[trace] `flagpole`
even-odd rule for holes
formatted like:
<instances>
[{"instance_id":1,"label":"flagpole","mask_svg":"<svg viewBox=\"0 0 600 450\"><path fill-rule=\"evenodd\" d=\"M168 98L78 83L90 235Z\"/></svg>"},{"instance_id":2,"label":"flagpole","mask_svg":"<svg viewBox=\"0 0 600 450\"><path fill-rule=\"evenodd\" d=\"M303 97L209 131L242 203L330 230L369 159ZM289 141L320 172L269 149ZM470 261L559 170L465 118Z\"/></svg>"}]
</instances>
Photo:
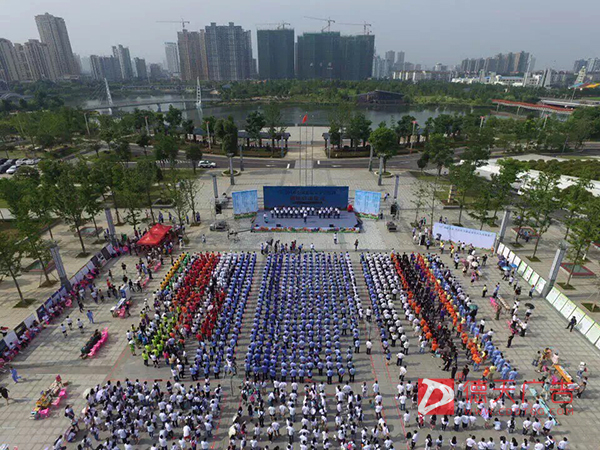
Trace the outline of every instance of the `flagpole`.
<instances>
[{"instance_id":1,"label":"flagpole","mask_svg":"<svg viewBox=\"0 0 600 450\"><path fill-rule=\"evenodd\" d=\"M312 127L311 147L311 185L314 185L314 124Z\"/></svg>"},{"instance_id":2,"label":"flagpole","mask_svg":"<svg viewBox=\"0 0 600 450\"><path fill-rule=\"evenodd\" d=\"M298 168L299 170L299 186L303 185L302 184L302 131L301 133L302 127L302 123L300 123L299 128L300 126L299 135L299 164Z\"/></svg>"}]
</instances>

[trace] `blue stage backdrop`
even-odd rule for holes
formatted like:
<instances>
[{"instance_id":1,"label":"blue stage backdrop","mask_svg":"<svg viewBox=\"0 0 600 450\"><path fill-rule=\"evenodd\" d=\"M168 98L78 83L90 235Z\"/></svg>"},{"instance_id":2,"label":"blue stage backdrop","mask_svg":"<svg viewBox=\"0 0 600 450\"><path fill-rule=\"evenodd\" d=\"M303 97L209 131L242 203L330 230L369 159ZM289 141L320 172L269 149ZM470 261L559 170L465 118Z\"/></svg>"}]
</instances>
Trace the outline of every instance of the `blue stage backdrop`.
<instances>
[{"instance_id":1,"label":"blue stage backdrop","mask_svg":"<svg viewBox=\"0 0 600 450\"><path fill-rule=\"evenodd\" d=\"M349 188L340 186L321 186L317 187L311 186L307 187L293 186L263 186L264 204L265 209L271 209L275 207L294 206L333 207L344 209L348 206L348 202Z\"/></svg>"},{"instance_id":2,"label":"blue stage backdrop","mask_svg":"<svg viewBox=\"0 0 600 450\"><path fill-rule=\"evenodd\" d=\"M367 214L378 215L380 211L381 196L380 192L365 191L359 190L355 190L354 206L354 210L358 213Z\"/></svg>"},{"instance_id":3,"label":"blue stage backdrop","mask_svg":"<svg viewBox=\"0 0 600 450\"><path fill-rule=\"evenodd\" d=\"M232 195L234 214L235 215L254 213L258 211L258 199L257 190L249 190L245 191L241 191L233 192Z\"/></svg>"}]
</instances>

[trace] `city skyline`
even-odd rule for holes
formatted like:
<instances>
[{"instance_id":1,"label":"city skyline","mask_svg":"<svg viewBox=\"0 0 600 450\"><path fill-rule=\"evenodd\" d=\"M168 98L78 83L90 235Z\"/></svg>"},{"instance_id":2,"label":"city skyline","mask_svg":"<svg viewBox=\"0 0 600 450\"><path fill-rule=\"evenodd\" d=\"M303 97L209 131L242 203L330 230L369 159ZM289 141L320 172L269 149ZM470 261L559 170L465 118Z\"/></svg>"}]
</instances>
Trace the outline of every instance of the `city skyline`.
<instances>
[{"instance_id":1,"label":"city skyline","mask_svg":"<svg viewBox=\"0 0 600 450\"><path fill-rule=\"evenodd\" d=\"M9 0L4 3L7 13L0 20L1 37L17 43L23 43L38 36L34 17L45 13L64 18L69 31L73 52L83 56L95 54L106 55L111 44L117 41L130 48L131 54L151 62L165 62L164 42L175 42L182 25L155 22L162 20L177 20L181 18L192 21L185 27L190 31L199 31L212 22L222 25L233 22L252 33L253 55L257 54L256 31L260 24L289 21L297 34L319 31L326 24L303 17L307 15L325 18L330 16L338 22L331 29L346 34L358 35L362 33L362 26L348 26L341 23L359 23L366 21L372 24L372 32L377 38L377 51L383 56L386 51L403 47L411 56L411 61L431 67L437 63L452 66L466 58L508 52L512 49L525 48L537 57L537 68L572 69L574 60L597 57L594 43L600 41L600 31L594 26L595 8L600 13L600 5L586 0L579 1L587 10L586 15L572 14L573 8L555 0L545 1L534 0L525 4L510 0L500 7L477 4L445 5L428 1L417 4L386 4L381 1L365 5L332 0L326 3L309 0L296 5L286 5L286 9L275 8L271 14L269 6L281 5L271 1L261 2L261 8L255 8L256 4L233 0L201 6L188 0L165 4L149 2L140 16L138 8L110 0L101 5L59 2L55 0L30 4ZM585 29L584 39L579 33L565 33L569 28ZM421 20L407 20L412 14Z\"/></svg>"}]
</instances>

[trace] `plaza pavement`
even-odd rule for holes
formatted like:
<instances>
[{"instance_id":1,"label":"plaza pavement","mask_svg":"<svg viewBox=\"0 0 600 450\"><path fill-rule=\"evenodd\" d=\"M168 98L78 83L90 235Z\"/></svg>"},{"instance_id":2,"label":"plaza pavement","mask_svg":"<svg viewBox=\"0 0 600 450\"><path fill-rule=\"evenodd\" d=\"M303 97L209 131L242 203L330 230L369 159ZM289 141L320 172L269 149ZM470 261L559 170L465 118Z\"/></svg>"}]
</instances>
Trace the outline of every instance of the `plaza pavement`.
<instances>
[{"instance_id":1,"label":"plaza pavement","mask_svg":"<svg viewBox=\"0 0 600 450\"><path fill-rule=\"evenodd\" d=\"M75 411L80 411L84 404L83 393L87 388L110 379L166 380L170 374L166 368L145 368L140 357L131 355L125 340L125 331L136 323L142 299L156 287L164 273L163 268L144 292L134 294L132 317L124 319L110 317L110 301L95 306L88 298L85 305L94 312L96 324L88 324L86 316L71 308L70 315L75 320L80 315L86 324L84 335L76 331L63 338L56 321L41 333L26 350L14 360L14 365L24 379L15 385L6 373L0 379L0 383L9 387L12 400L9 405L0 404L0 442L23 450L47 448L69 425L63 414L65 402L45 420L29 420L30 412L40 392L49 385L58 373L69 383L67 402L73 404ZM495 258L491 257L482 279L471 286L467 277L460 280L479 306L480 314L496 332L494 341L519 370L519 381L538 379L530 363L536 351L548 346L559 351L562 363L573 373L580 361L586 361L591 373L589 386L582 399L574 402L574 416L558 418L562 424L553 431L557 441L567 436L573 449L597 449L598 427L600 412L596 375L600 369L599 351L577 332L569 333L565 331L566 321L542 298L534 298L535 309L532 317L530 330L525 338L515 337L512 348L505 349L509 331L505 318L497 322L493 320L493 311L487 299L481 299L481 288L484 282L491 289L500 279L494 266ZM203 226L188 229L189 244L185 251L256 251L262 242L271 237L285 243L294 239L308 248L312 242L319 251L350 251L353 255L354 271L360 284L363 304L368 300L358 256L353 250L354 239L359 238L359 251L427 251L412 244L410 223L415 215L410 202L413 177L405 173L401 177L399 201L403 209L398 233L387 233L384 221L365 221L365 232L359 235L340 233L337 246L330 234L281 234L249 233L250 220L233 221L230 206L223 215L240 233L237 240L228 240L226 233L208 232L208 225L214 217L211 207L212 185L210 174L203 174L200 179L202 186L198 197ZM396 448L405 448L400 417L395 399L397 375L396 366L386 366L379 342L374 342L372 359L364 353L364 346L357 360L356 389L365 380L370 385L374 378L378 378L384 397L384 413L391 429ZM356 188L393 193L394 178L385 179L382 187L377 186L377 176L364 170L322 170L314 169L314 185L349 185L351 194ZM298 170L264 170L248 171L236 179L236 186L230 188L228 178L219 178L219 193L247 189L259 189L260 197L262 185L294 185L298 183ZM243 379L240 375L232 380L222 380L225 394L225 408L211 448L226 448L227 429L239 402L239 385ZM408 365L408 380L421 377L446 378L448 373L440 371L439 360L427 354L415 354L416 340L410 332L412 354L405 359ZM94 328L109 327L109 340L94 359L79 360L79 350ZM78 251L78 243L66 229L59 232L63 257L69 276L84 263L74 256ZM255 285L244 316L243 334L237 349L238 361L242 361L248 341L249 324L254 313L256 290ZM28 315L27 311L9 307L15 302L9 283L6 279L0 286L2 294L2 320L21 314ZM553 252L553 235L559 236L560 229L552 230L542 240L539 253L543 262L539 271L543 276L543 264L550 265ZM124 260L131 268L135 263L136 257L125 256L111 263L115 277L121 276L120 262ZM493 436L496 443L501 433L483 429L480 421L478 428L472 431L476 438ZM35 283L30 281L25 285L26 297L36 296L42 301L47 295L35 289ZM456 219L457 211L443 211L435 214L448 216L450 223ZM253 278L258 281L263 264L261 255ZM426 428L421 431L418 447L422 449L424 438L430 431ZM501 282L501 294L507 295L509 290L507 282ZM366 407L367 423L373 422L373 411ZM468 433L462 431L456 434L462 445ZM105 271L98 279L98 284L104 287ZM464 214L466 226L476 226ZM443 435L446 443L453 432L447 431ZM122 226L118 232L129 232L128 228ZM146 440L138 448L149 448ZM449 255L443 255L444 262L449 263ZM201 241L202 233L206 235L206 244ZM430 433L436 438L439 430ZM327 391L333 393L333 385Z\"/></svg>"}]
</instances>

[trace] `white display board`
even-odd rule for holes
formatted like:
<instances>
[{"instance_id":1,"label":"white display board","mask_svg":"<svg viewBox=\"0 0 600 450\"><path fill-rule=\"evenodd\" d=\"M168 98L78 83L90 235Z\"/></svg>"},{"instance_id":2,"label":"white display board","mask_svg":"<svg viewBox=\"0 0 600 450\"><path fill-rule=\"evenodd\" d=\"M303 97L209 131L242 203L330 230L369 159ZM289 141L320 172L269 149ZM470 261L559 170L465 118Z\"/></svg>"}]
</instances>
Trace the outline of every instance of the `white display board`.
<instances>
[{"instance_id":1,"label":"white display board","mask_svg":"<svg viewBox=\"0 0 600 450\"><path fill-rule=\"evenodd\" d=\"M497 253L500 254L504 251L505 245L501 243L500 243L498 247Z\"/></svg>"},{"instance_id":2,"label":"white display board","mask_svg":"<svg viewBox=\"0 0 600 450\"><path fill-rule=\"evenodd\" d=\"M440 223L435 223L433 227L433 233L436 237L439 235L441 239L446 241L461 242L472 245L475 247L488 249L493 248L496 238L496 233L480 230L456 226Z\"/></svg>"},{"instance_id":3,"label":"white display board","mask_svg":"<svg viewBox=\"0 0 600 450\"><path fill-rule=\"evenodd\" d=\"M597 323L593 323L592 325L586 334L586 338L592 343L600 342L599 340L600 338L600 327Z\"/></svg>"},{"instance_id":4,"label":"white display board","mask_svg":"<svg viewBox=\"0 0 600 450\"><path fill-rule=\"evenodd\" d=\"M560 311L560 314L564 316L565 318L570 319L572 316L574 312L577 307L575 303L568 299L567 300L563 306Z\"/></svg>"},{"instance_id":5,"label":"white display board","mask_svg":"<svg viewBox=\"0 0 600 450\"><path fill-rule=\"evenodd\" d=\"M559 312L568 300L569 302L568 298L561 293L553 305Z\"/></svg>"},{"instance_id":6,"label":"white display board","mask_svg":"<svg viewBox=\"0 0 600 450\"><path fill-rule=\"evenodd\" d=\"M552 304L554 304L560 296L561 293L560 292L556 287L553 287L546 298L546 300Z\"/></svg>"},{"instance_id":7,"label":"white display board","mask_svg":"<svg viewBox=\"0 0 600 450\"><path fill-rule=\"evenodd\" d=\"M536 285L535 286L535 290L540 294L542 293L547 283L544 279L540 277Z\"/></svg>"}]
</instances>

